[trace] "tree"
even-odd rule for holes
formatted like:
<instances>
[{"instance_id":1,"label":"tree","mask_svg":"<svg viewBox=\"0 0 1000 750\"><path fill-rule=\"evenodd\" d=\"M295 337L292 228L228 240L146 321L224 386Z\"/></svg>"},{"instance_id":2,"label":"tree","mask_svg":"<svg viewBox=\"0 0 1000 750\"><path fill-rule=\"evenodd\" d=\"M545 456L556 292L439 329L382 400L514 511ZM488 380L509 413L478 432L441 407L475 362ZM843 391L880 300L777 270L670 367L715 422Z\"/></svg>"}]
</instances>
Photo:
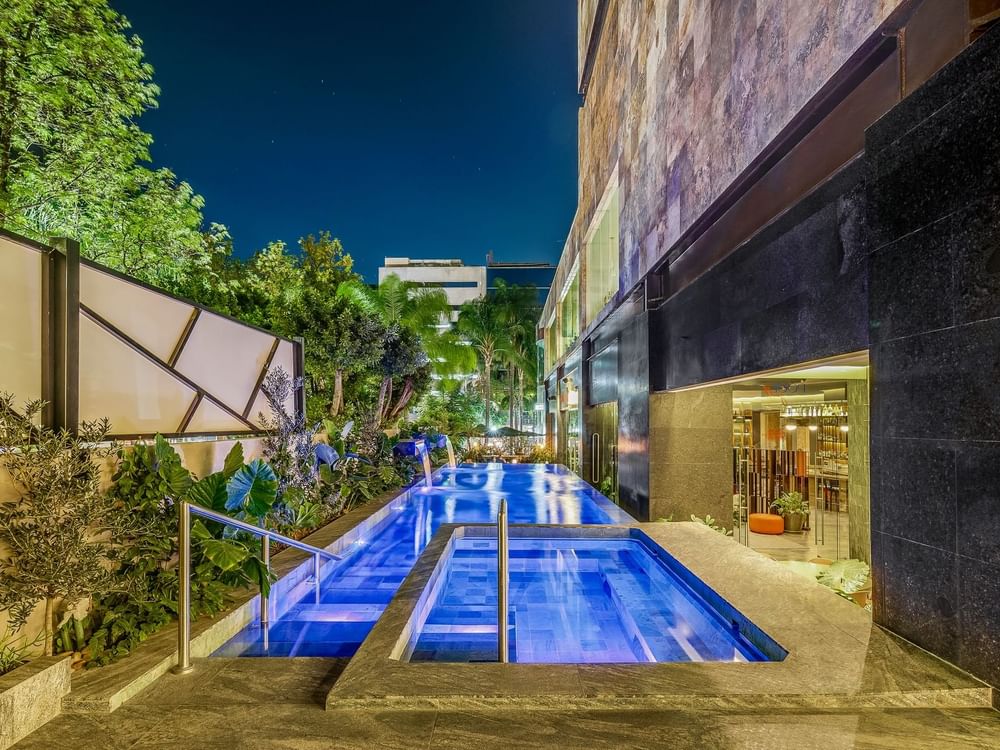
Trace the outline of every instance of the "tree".
<instances>
[{"instance_id":1,"label":"tree","mask_svg":"<svg viewBox=\"0 0 1000 750\"><path fill-rule=\"evenodd\" d=\"M490 301L498 307L498 314L506 325L508 333L507 345L502 352L502 358L507 367L506 378L509 423L511 427L521 428L520 418L524 411L525 380L533 384L537 377L536 328L540 313L537 290L531 286L508 285L502 280L498 280L496 289Z\"/></svg>"},{"instance_id":2,"label":"tree","mask_svg":"<svg viewBox=\"0 0 1000 750\"><path fill-rule=\"evenodd\" d=\"M337 294L375 315L389 328L397 326L418 336L427 354L434 373L443 378L468 372L475 367L475 356L447 324L453 311L443 290L423 287L413 282L403 281L395 274L390 274L374 289L358 279L349 281L338 288Z\"/></svg>"},{"instance_id":3,"label":"tree","mask_svg":"<svg viewBox=\"0 0 1000 750\"><path fill-rule=\"evenodd\" d=\"M7 610L14 629L24 626L40 601L44 603L44 627L45 655L52 655L56 603L70 609L78 600L113 590L111 544L101 535L113 513L113 502L101 491L99 459L107 456L110 450L98 447L110 430L107 421L83 423L78 435L33 426L44 405L40 400L28 403L21 414L16 411L11 394L0 395L0 456L18 494L15 501L0 503L0 541L10 550L0 564L0 610Z\"/></svg>"},{"instance_id":4,"label":"tree","mask_svg":"<svg viewBox=\"0 0 1000 750\"><path fill-rule=\"evenodd\" d=\"M135 122L144 111L155 106L158 90L152 82L152 68L144 62L140 38L129 34L129 23L104 0L7 0L0 16L0 225L43 240L59 234L76 238L87 257L173 292L183 289L212 264L213 247L202 233L204 200L186 183L178 180L169 170L146 167L151 139Z\"/></svg>"},{"instance_id":5,"label":"tree","mask_svg":"<svg viewBox=\"0 0 1000 750\"><path fill-rule=\"evenodd\" d=\"M481 298L465 303L461 308L456 326L458 333L469 342L478 356L481 366L481 380L484 390L486 433L490 431L490 418L492 402L492 382L493 368L497 359L506 349L509 344L509 330L498 305L490 298Z\"/></svg>"}]
</instances>

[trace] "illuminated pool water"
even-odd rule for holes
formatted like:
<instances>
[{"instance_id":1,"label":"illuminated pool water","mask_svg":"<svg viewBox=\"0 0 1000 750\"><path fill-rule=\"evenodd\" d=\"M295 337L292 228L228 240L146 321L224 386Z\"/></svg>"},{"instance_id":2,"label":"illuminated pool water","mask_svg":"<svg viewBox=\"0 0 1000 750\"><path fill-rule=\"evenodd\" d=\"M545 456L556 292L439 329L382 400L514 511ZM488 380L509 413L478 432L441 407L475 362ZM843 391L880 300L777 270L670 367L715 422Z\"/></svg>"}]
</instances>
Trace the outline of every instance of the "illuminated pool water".
<instances>
[{"instance_id":1,"label":"illuminated pool water","mask_svg":"<svg viewBox=\"0 0 1000 750\"><path fill-rule=\"evenodd\" d=\"M509 549L509 661L524 663L605 663L707 661L763 661L768 657L739 632L746 619L721 603L710 604L699 591L718 601L718 597L681 567L640 532L632 538L511 538ZM456 539L435 584L436 593L418 624L416 641L407 655L410 661L497 661L497 568L495 539L468 537Z\"/></svg>"},{"instance_id":2,"label":"illuminated pool water","mask_svg":"<svg viewBox=\"0 0 1000 750\"><path fill-rule=\"evenodd\" d=\"M301 587L299 600L269 625L266 649L259 624L248 626L217 651L217 656L352 656L369 632L432 537L443 523L494 523L501 499L507 499L510 524L617 524L634 522L632 518L566 468L550 465L477 465L440 469L435 473L433 488L415 486L391 503L384 514L376 514L330 550L345 557L342 562L325 564L318 603L310 587Z\"/></svg>"}]
</instances>

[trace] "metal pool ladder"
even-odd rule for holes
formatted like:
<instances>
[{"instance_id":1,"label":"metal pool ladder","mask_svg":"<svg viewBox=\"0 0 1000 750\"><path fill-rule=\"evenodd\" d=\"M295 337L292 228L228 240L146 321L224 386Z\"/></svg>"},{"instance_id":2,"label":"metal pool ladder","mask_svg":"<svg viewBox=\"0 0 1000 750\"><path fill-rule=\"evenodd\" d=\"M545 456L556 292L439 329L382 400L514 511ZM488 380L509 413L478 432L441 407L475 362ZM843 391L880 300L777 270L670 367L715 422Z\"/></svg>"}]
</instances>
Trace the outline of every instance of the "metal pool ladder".
<instances>
[{"instance_id":1,"label":"metal pool ladder","mask_svg":"<svg viewBox=\"0 0 1000 750\"><path fill-rule=\"evenodd\" d=\"M270 573L270 540L274 539L286 545L312 554L314 559L315 598L318 605L320 598L320 580L321 558L339 562L343 558L328 551L291 538L270 530L258 527L196 505L182 501L180 505L179 544L178 640L178 663L174 670L178 674L192 671L191 656L190 582L191 562L191 516L196 515L245 531L261 538L262 557L266 570ZM270 617L269 596L262 591L260 597L260 621L266 636Z\"/></svg>"},{"instance_id":2,"label":"metal pool ladder","mask_svg":"<svg viewBox=\"0 0 1000 750\"><path fill-rule=\"evenodd\" d=\"M499 663L508 663L508 629L507 625L509 604L509 548L507 503L506 499L501 499L497 516L498 562L498 623L497 627L498 659Z\"/></svg>"}]
</instances>

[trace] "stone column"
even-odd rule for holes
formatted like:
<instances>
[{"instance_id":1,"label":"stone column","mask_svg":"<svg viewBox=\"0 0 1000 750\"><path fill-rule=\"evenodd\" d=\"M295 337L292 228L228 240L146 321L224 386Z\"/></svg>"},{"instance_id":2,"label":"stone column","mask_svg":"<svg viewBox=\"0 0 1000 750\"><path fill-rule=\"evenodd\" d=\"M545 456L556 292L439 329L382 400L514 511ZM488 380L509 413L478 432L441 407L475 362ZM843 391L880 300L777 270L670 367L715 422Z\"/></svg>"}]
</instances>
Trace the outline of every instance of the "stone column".
<instances>
[{"instance_id":1,"label":"stone column","mask_svg":"<svg viewBox=\"0 0 1000 750\"><path fill-rule=\"evenodd\" d=\"M867 377L863 380L850 380L847 384L848 424L848 494L849 556L871 564L871 528L869 446L869 390Z\"/></svg>"},{"instance_id":2,"label":"stone column","mask_svg":"<svg viewBox=\"0 0 1000 750\"><path fill-rule=\"evenodd\" d=\"M723 527L732 528L733 485L732 480L732 386L720 385L687 391L655 393L650 398L650 519L672 516L675 521L687 521L692 514L702 518L711 514Z\"/></svg>"}]
</instances>

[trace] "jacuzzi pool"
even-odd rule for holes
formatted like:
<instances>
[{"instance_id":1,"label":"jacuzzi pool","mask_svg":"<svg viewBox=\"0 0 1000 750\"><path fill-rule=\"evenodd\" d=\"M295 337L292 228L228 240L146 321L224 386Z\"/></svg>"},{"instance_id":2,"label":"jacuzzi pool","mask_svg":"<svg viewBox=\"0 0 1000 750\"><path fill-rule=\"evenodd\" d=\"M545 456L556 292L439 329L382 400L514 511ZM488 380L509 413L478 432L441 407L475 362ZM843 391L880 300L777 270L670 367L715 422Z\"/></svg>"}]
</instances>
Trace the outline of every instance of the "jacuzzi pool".
<instances>
[{"instance_id":1,"label":"jacuzzi pool","mask_svg":"<svg viewBox=\"0 0 1000 750\"><path fill-rule=\"evenodd\" d=\"M509 661L522 663L612 663L700 661L764 661L770 658L742 634L750 624L643 534L632 529L632 536L613 538L575 536L555 538L511 537L509 551ZM497 578L496 539L467 536L455 539L439 566L428 598L416 618L415 637L399 657L411 661L495 661L497 657ZM756 639L776 659L783 655L775 643Z\"/></svg>"},{"instance_id":2,"label":"jacuzzi pool","mask_svg":"<svg viewBox=\"0 0 1000 750\"><path fill-rule=\"evenodd\" d=\"M214 653L218 656L352 656L366 637L436 531L444 524L494 523L501 499L507 499L510 524L629 524L635 520L566 468L552 465L525 465L474 464L440 469L433 476L434 487L414 486L329 548L345 558L341 562L324 564L318 603L310 586L296 588L291 602L273 595L280 616L272 618L266 643L259 623L251 624Z\"/></svg>"}]
</instances>

